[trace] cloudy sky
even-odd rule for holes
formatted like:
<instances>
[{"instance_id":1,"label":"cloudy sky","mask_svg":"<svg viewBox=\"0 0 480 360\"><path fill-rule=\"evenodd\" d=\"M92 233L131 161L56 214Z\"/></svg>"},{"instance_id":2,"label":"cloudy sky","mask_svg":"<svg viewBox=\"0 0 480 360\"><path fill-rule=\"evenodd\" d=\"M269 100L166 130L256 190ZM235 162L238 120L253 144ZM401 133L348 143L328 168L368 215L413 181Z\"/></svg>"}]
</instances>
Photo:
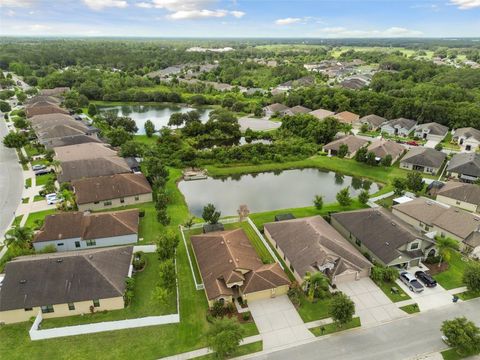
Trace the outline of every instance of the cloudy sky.
<instances>
[{"instance_id":1,"label":"cloudy sky","mask_svg":"<svg viewBox=\"0 0 480 360\"><path fill-rule=\"evenodd\" d=\"M0 35L119 36L182 37L318 37L322 38L367 37L480 37L480 0L198 0L0 0Z\"/></svg>"}]
</instances>

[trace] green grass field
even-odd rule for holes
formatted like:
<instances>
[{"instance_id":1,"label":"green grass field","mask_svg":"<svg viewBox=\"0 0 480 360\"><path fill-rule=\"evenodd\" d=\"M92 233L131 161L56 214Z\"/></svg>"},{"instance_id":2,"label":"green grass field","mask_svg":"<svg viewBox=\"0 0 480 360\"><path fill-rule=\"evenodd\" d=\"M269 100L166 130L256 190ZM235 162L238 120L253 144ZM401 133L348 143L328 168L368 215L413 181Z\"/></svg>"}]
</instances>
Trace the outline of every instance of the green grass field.
<instances>
[{"instance_id":1,"label":"green grass field","mask_svg":"<svg viewBox=\"0 0 480 360\"><path fill-rule=\"evenodd\" d=\"M46 185L47 183L55 178L55 174L54 173L51 173L47 174L36 176L36 185L39 186Z\"/></svg>"},{"instance_id":2,"label":"green grass field","mask_svg":"<svg viewBox=\"0 0 480 360\"><path fill-rule=\"evenodd\" d=\"M448 262L449 266L448 270L447 270L436 275L434 277L441 286L448 290L464 286L463 279L463 274L469 262L462 260L462 255L458 252L453 252L451 257Z\"/></svg>"},{"instance_id":3,"label":"green grass field","mask_svg":"<svg viewBox=\"0 0 480 360\"><path fill-rule=\"evenodd\" d=\"M340 326L335 323L328 324L323 326L317 327L310 329L311 332L317 337L326 335L342 331L362 326L361 325L360 319L361 318L357 317L352 319L353 320L348 323L341 326Z\"/></svg>"},{"instance_id":4,"label":"green grass field","mask_svg":"<svg viewBox=\"0 0 480 360\"><path fill-rule=\"evenodd\" d=\"M408 305L405 306L399 308L408 314L412 314L420 312L420 310L417 304L412 304Z\"/></svg>"},{"instance_id":5,"label":"green grass field","mask_svg":"<svg viewBox=\"0 0 480 360\"><path fill-rule=\"evenodd\" d=\"M388 282L382 281L380 282L375 282L378 287L389 297L392 302L397 302L407 300L411 298L411 297L402 290L397 284L393 282ZM393 286L394 287L399 291L396 293L392 292L392 291Z\"/></svg>"}]
</instances>

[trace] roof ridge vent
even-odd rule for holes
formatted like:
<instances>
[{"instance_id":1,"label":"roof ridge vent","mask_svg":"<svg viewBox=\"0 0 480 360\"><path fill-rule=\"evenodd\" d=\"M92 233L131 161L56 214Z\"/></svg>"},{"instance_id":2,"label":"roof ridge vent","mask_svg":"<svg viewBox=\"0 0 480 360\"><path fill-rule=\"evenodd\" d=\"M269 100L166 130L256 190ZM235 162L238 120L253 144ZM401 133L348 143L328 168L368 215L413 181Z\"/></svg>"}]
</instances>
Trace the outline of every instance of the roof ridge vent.
<instances>
[{"instance_id":1,"label":"roof ridge vent","mask_svg":"<svg viewBox=\"0 0 480 360\"><path fill-rule=\"evenodd\" d=\"M22 279L18 282L20 282L20 284L24 284L28 281L26 279Z\"/></svg>"},{"instance_id":2,"label":"roof ridge vent","mask_svg":"<svg viewBox=\"0 0 480 360\"><path fill-rule=\"evenodd\" d=\"M61 263L64 261L62 260L64 259L60 258L56 260L57 263Z\"/></svg>"}]
</instances>

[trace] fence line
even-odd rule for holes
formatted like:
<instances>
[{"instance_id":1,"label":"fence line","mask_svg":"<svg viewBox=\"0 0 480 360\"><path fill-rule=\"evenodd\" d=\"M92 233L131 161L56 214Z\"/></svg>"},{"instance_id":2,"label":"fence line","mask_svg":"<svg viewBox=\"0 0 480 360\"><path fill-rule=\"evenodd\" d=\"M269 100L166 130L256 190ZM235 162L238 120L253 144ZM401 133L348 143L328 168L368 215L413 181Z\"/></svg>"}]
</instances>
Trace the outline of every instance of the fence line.
<instances>
[{"instance_id":1,"label":"fence line","mask_svg":"<svg viewBox=\"0 0 480 360\"><path fill-rule=\"evenodd\" d=\"M272 249L270 245L255 225L252 220L248 217L247 216L247 221L267 249L270 254L273 258L280 266L283 270L285 270L282 264L277 257L275 253Z\"/></svg>"},{"instance_id":2,"label":"fence line","mask_svg":"<svg viewBox=\"0 0 480 360\"><path fill-rule=\"evenodd\" d=\"M198 283L196 277L192 261L184 233L184 229L186 229L181 225L179 225L179 227L187 255L190 267L192 273L192 277L194 281L196 289L197 290L202 290L205 288L204 287L203 283Z\"/></svg>"}]
</instances>

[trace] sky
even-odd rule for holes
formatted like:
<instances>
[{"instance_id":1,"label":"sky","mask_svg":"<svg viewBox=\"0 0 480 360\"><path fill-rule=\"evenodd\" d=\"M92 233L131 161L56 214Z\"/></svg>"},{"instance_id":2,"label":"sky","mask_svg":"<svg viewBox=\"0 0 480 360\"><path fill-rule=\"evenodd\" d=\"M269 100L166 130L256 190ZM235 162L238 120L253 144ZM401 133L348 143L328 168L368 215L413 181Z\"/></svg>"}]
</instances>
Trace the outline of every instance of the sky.
<instances>
[{"instance_id":1,"label":"sky","mask_svg":"<svg viewBox=\"0 0 480 360\"><path fill-rule=\"evenodd\" d=\"M357 38L378 37L480 37L480 0L279 0L56 0L0 0L0 35L39 36L93 36L170 37L240 37Z\"/></svg>"}]
</instances>

